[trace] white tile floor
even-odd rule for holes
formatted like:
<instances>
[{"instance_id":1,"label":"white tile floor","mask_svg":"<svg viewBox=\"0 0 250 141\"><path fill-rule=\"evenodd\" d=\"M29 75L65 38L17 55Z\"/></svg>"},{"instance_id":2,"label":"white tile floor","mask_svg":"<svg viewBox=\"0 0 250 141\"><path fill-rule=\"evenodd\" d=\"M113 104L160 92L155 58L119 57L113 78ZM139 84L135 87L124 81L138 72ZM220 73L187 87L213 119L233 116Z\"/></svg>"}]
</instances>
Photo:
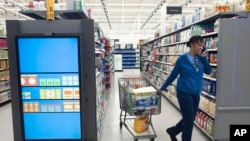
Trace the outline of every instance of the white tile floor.
<instances>
[{"instance_id":1,"label":"white tile floor","mask_svg":"<svg viewBox=\"0 0 250 141\"><path fill-rule=\"evenodd\" d=\"M129 132L123 127L120 131L119 122L120 124L119 118L120 110L119 106L118 83L117 78L140 74L139 73L139 70L124 70L124 72L115 72L115 80L111 90L109 101L104 121L103 126L102 134L99 141L131 141L134 139ZM162 112L160 115L156 115L152 117L154 127L156 131L157 135L156 141L171 141L166 133L165 129L175 124L181 118L179 111L175 108L164 98L162 98ZM10 103L0 107L0 141L14 141L13 137L12 120L11 105ZM195 127L193 131L193 136L192 141L209 141L209 139L205 136ZM177 136L178 140L181 140L181 134Z\"/></svg>"}]
</instances>

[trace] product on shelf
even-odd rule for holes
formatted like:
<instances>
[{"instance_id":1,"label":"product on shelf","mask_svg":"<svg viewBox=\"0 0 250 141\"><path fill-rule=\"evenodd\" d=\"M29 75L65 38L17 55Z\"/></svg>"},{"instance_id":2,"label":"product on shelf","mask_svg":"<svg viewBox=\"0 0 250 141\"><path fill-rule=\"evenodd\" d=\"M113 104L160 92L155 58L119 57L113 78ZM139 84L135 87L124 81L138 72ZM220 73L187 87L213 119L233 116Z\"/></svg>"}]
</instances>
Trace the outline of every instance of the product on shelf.
<instances>
[{"instance_id":1,"label":"product on shelf","mask_svg":"<svg viewBox=\"0 0 250 141\"><path fill-rule=\"evenodd\" d=\"M208 58L209 56L209 62L212 64L217 64L217 53L209 53Z\"/></svg>"},{"instance_id":2,"label":"product on shelf","mask_svg":"<svg viewBox=\"0 0 250 141\"><path fill-rule=\"evenodd\" d=\"M214 11L215 13L226 12L232 12L233 10L233 3L228 1L229 0L221 0L223 1L218 1L214 2Z\"/></svg>"},{"instance_id":3,"label":"product on shelf","mask_svg":"<svg viewBox=\"0 0 250 141\"><path fill-rule=\"evenodd\" d=\"M208 135L213 136L214 134L214 120L208 116L204 113L200 111L198 111L196 116L195 121L199 126L201 129L205 130Z\"/></svg>"},{"instance_id":4,"label":"product on shelf","mask_svg":"<svg viewBox=\"0 0 250 141\"><path fill-rule=\"evenodd\" d=\"M7 39L1 39L0 37L0 48L7 48Z\"/></svg>"}]
</instances>

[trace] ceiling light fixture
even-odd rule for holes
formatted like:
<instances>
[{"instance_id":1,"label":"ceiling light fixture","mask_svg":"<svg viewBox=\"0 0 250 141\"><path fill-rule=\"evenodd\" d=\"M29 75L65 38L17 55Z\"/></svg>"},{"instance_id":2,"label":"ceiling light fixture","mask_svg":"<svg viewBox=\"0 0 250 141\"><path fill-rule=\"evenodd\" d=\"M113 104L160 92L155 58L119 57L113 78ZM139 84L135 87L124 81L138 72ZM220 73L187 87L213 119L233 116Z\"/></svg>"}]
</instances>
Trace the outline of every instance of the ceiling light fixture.
<instances>
[{"instance_id":1,"label":"ceiling light fixture","mask_svg":"<svg viewBox=\"0 0 250 141\"><path fill-rule=\"evenodd\" d=\"M156 6L152 11L150 15L148 17L144 22L140 28L142 30L144 26L148 23L149 19L154 16L155 12L156 14L157 12L166 1L167 0L160 0L158 4Z\"/></svg>"},{"instance_id":2,"label":"ceiling light fixture","mask_svg":"<svg viewBox=\"0 0 250 141\"><path fill-rule=\"evenodd\" d=\"M108 12L105 1L103 0L101 0L102 5L104 10L105 15L109 25L110 29L112 29L111 26L111 25L109 17Z\"/></svg>"}]
</instances>

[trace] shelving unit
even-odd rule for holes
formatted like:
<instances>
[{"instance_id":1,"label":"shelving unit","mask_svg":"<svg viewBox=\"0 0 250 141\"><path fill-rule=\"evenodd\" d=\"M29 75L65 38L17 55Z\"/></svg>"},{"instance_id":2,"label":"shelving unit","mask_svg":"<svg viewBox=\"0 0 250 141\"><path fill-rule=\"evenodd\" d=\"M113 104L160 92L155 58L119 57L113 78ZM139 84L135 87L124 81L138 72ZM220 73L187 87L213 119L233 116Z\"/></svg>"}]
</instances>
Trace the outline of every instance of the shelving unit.
<instances>
[{"instance_id":1,"label":"shelving unit","mask_svg":"<svg viewBox=\"0 0 250 141\"><path fill-rule=\"evenodd\" d=\"M96 109L97 115L97 132L98 140L100 136L102 131L103 120L105 116L106 106L107 108L109 93L109 89L111 88L112 80L113 82L114 70L114 64L113 49L110 44L110 41L106 40L102 40L102 43L96 42L96 51L96 59L97 63L96 77L96 88L97 92L96 99L96 103L97 111Z\"/></svg>"},{"instance_id":2,"label":"shelving unit","mask_svg":"<svg viewBox=\"0 0 250 141\"><path fill-rule=\"evenodd\" d=\"M243 84L239 82L242 78L246 81L246 78L243 78L243 74L247 75L246 73L240 74L235 74L236 69L235 68L239 61L243 59L243 55L240 59L231 57L243 52L239 51L239 53L233 53L238 49L234 48L239 45L242 51L250 50L243 47L250 42L247 40L243 41L242 37L245 38L250 36L248 31L243 36L240 32L236 33L234 32L238 29L244 30L239 26L235 27L236 23L246 26L250 26L249 18L244 21L230 18L239 15L247 18L246 13L219 13L214 15L172 32L168 33L157 38L142 44L141 51L143 52L141 58L142 66L140 70L143 76L153 85L159 88L164 82L164 76L168 77L174 66L174 63L180 54L187 52L186 47L186 41L181 39L179 35L183 32L190 30L189 36L184 38L189 38L193 34L192 27L200 24L213 23L218 27L212 32L202 34L205 40L205 45L209 54L208 59L212 68L212 73L210 76L204 75L203 86L203 90L201 96L203 100L200 104L196 119L206 123L209 122L209 130L199 124L201 123L195 123L200 130L212 140L228 139L229 135L229 125L233 123L250 123L244 119L241 121L232 119L225 116L227 115L224 111L229 104L230 109L234 109L234 103L232 103L232 99L228 98L228 92L233 96L236 95L235 90L235 85L229 85L235 81L231 79L237 79L239 84ZM176 96L176 93L167 92L162 95L175 106L178 110L179 108ZM249 86L245 86L237 85L238 90L240 86L242 94L240 94L239 100L233 99L239 104L236 106L244 105L240 101L247 97L250 97L242 90L246 90ZM226 72L230 67L234 72ZM243 115L250 117L249 111ZM227 86L232 86L230 93ZM237 40L237 45L232 41ZM156 61L151 61L156 57ZM238 72L241 67L237 67ZM176 81L172 83L176 86ZM245 105L250 105L245 101ZM225 121L224 119L227 119L231 121ZM227 85L225 85L225 81L227 81ZM233 112L229 113L233 116ZM248 55L244 54L245 58ZM229 39L231 42L227 43ZM240 77L241 79L237 78L236 76ZM227 23L228 21L232 23ZM234 69L231 67L234 66Z\"/></svg>"},{"instance_id":3,"label":"shelving unit","mask_svg":"<svg viewBox=\"0 0 250 141\"><path fill-rule=\"evenodd\" d=\"M125 69L135 69L140 68L139 64L140 56L140 52L138 50L132 49L115 49L114 53L117 54L121 54L122 56L122 68Z\"/></svg>"},{"instance_id":4,"label":"shelving unit","mask_svg":"<svg viewBox=\"0 0 250 141\"><path fill-rule=\"evenodd\" d=\"M111 87L112 82L114 74L114 60L113 49L110 43L110 41L106 41L105 44L105 69L106 67L105 74L105 87L106 89L110 89Z\"/></svg>"},{"instance_id":5,"label":"shelving unit","mask_svg":"<svg viewBox=\"0 0 250 141\"><path fill-rule=\"evenodd\" d=\"M84 14L82 10L56 10L55 13L55 20L68 19L88 19L88 17L85 13ZM46 11L30 11L26 10L28 11L20 11L20 13L27 16L37 20L46 20Z\"/></svg>"},{"instance_id":6,"label":"shelving unit","mask_svg":"<svg viewBox=\"0 0 250 141\"><path fill-rule=\"evenodd\" d=\"M11 100L11 96L9 76L9 66L8 53L7 42L7 38L2 36L0 36L0 105L4 105L2 104L6 103Z\"/></svg>"}]
</instances>

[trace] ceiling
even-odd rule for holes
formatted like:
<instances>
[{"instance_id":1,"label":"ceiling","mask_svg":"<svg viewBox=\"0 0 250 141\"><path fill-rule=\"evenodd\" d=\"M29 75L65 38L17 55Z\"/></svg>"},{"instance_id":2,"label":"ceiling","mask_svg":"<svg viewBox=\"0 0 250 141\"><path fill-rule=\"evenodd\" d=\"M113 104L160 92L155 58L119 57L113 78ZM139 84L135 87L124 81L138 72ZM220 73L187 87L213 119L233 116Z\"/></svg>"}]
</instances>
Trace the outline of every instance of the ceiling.
<instances>
[{"instance_id":1,"label":"ceiling","mask_svg":"<svg viewBox=\"0 0 250 141\"><path fill-rule=\"evenodd\" d=\"M193 0L189 3L190 0L104 0L105 6L102 5L102 0L85 0L86 6L91 8L93 13L93 18L100 23L101 28L106 31L123 33L127 34L133 32L149 32L151 33L157 30L160 25L162 17L166 16L165 11L162 15L162 8L166 9L166 5L182 5L186 2L192 5L199 5L205 2L205 0ZM184 9L184 13L191 13L195 10L194 7L186 6ZM104 8L106 5L107 16L106 16ZM167 3L165 4L159 6L159 3ZM212 0L208 0L206 1L208 2ZM150 17L149 21L147 19Z\"/></svg>"},{"instance_id":2,"label":"ceiling","mask_svg":"<svg viewBox=\"0 0 250 141\"><path fill-rule=\"evenodd\" d=\"M160 30L160 26L166 26L161 24L163 20L171 15L166 15L166 6L172 5L179 6L183 6L183 14L189 14L194 12L195 8L200 7L203 5L210 5L214 3L214 1L226 1L224 0L83 0L86 6L92 10L92 18L99 23L100 26L105 33L106 34L119 35L117 34L127 36L135 34L148 36L149 34L153 35L155 31ZM0 0L0 23L5 24L2 22L5 19L27 19L26 17L19 14L14 14L13 12L18 12L21 8L26 9L25 7L31 0ZM66 5L67 0L58 0L59 4L63 4L61 6L62 9L66 9L65 3ZM177 16L171 16L166 23L171 22ZM244 1L242 0L228 0L231 1ZM8 10L7 12L2 8L7 8ZM9 1L6 5L5 1Z\"/></svg>"}]
</instances>

